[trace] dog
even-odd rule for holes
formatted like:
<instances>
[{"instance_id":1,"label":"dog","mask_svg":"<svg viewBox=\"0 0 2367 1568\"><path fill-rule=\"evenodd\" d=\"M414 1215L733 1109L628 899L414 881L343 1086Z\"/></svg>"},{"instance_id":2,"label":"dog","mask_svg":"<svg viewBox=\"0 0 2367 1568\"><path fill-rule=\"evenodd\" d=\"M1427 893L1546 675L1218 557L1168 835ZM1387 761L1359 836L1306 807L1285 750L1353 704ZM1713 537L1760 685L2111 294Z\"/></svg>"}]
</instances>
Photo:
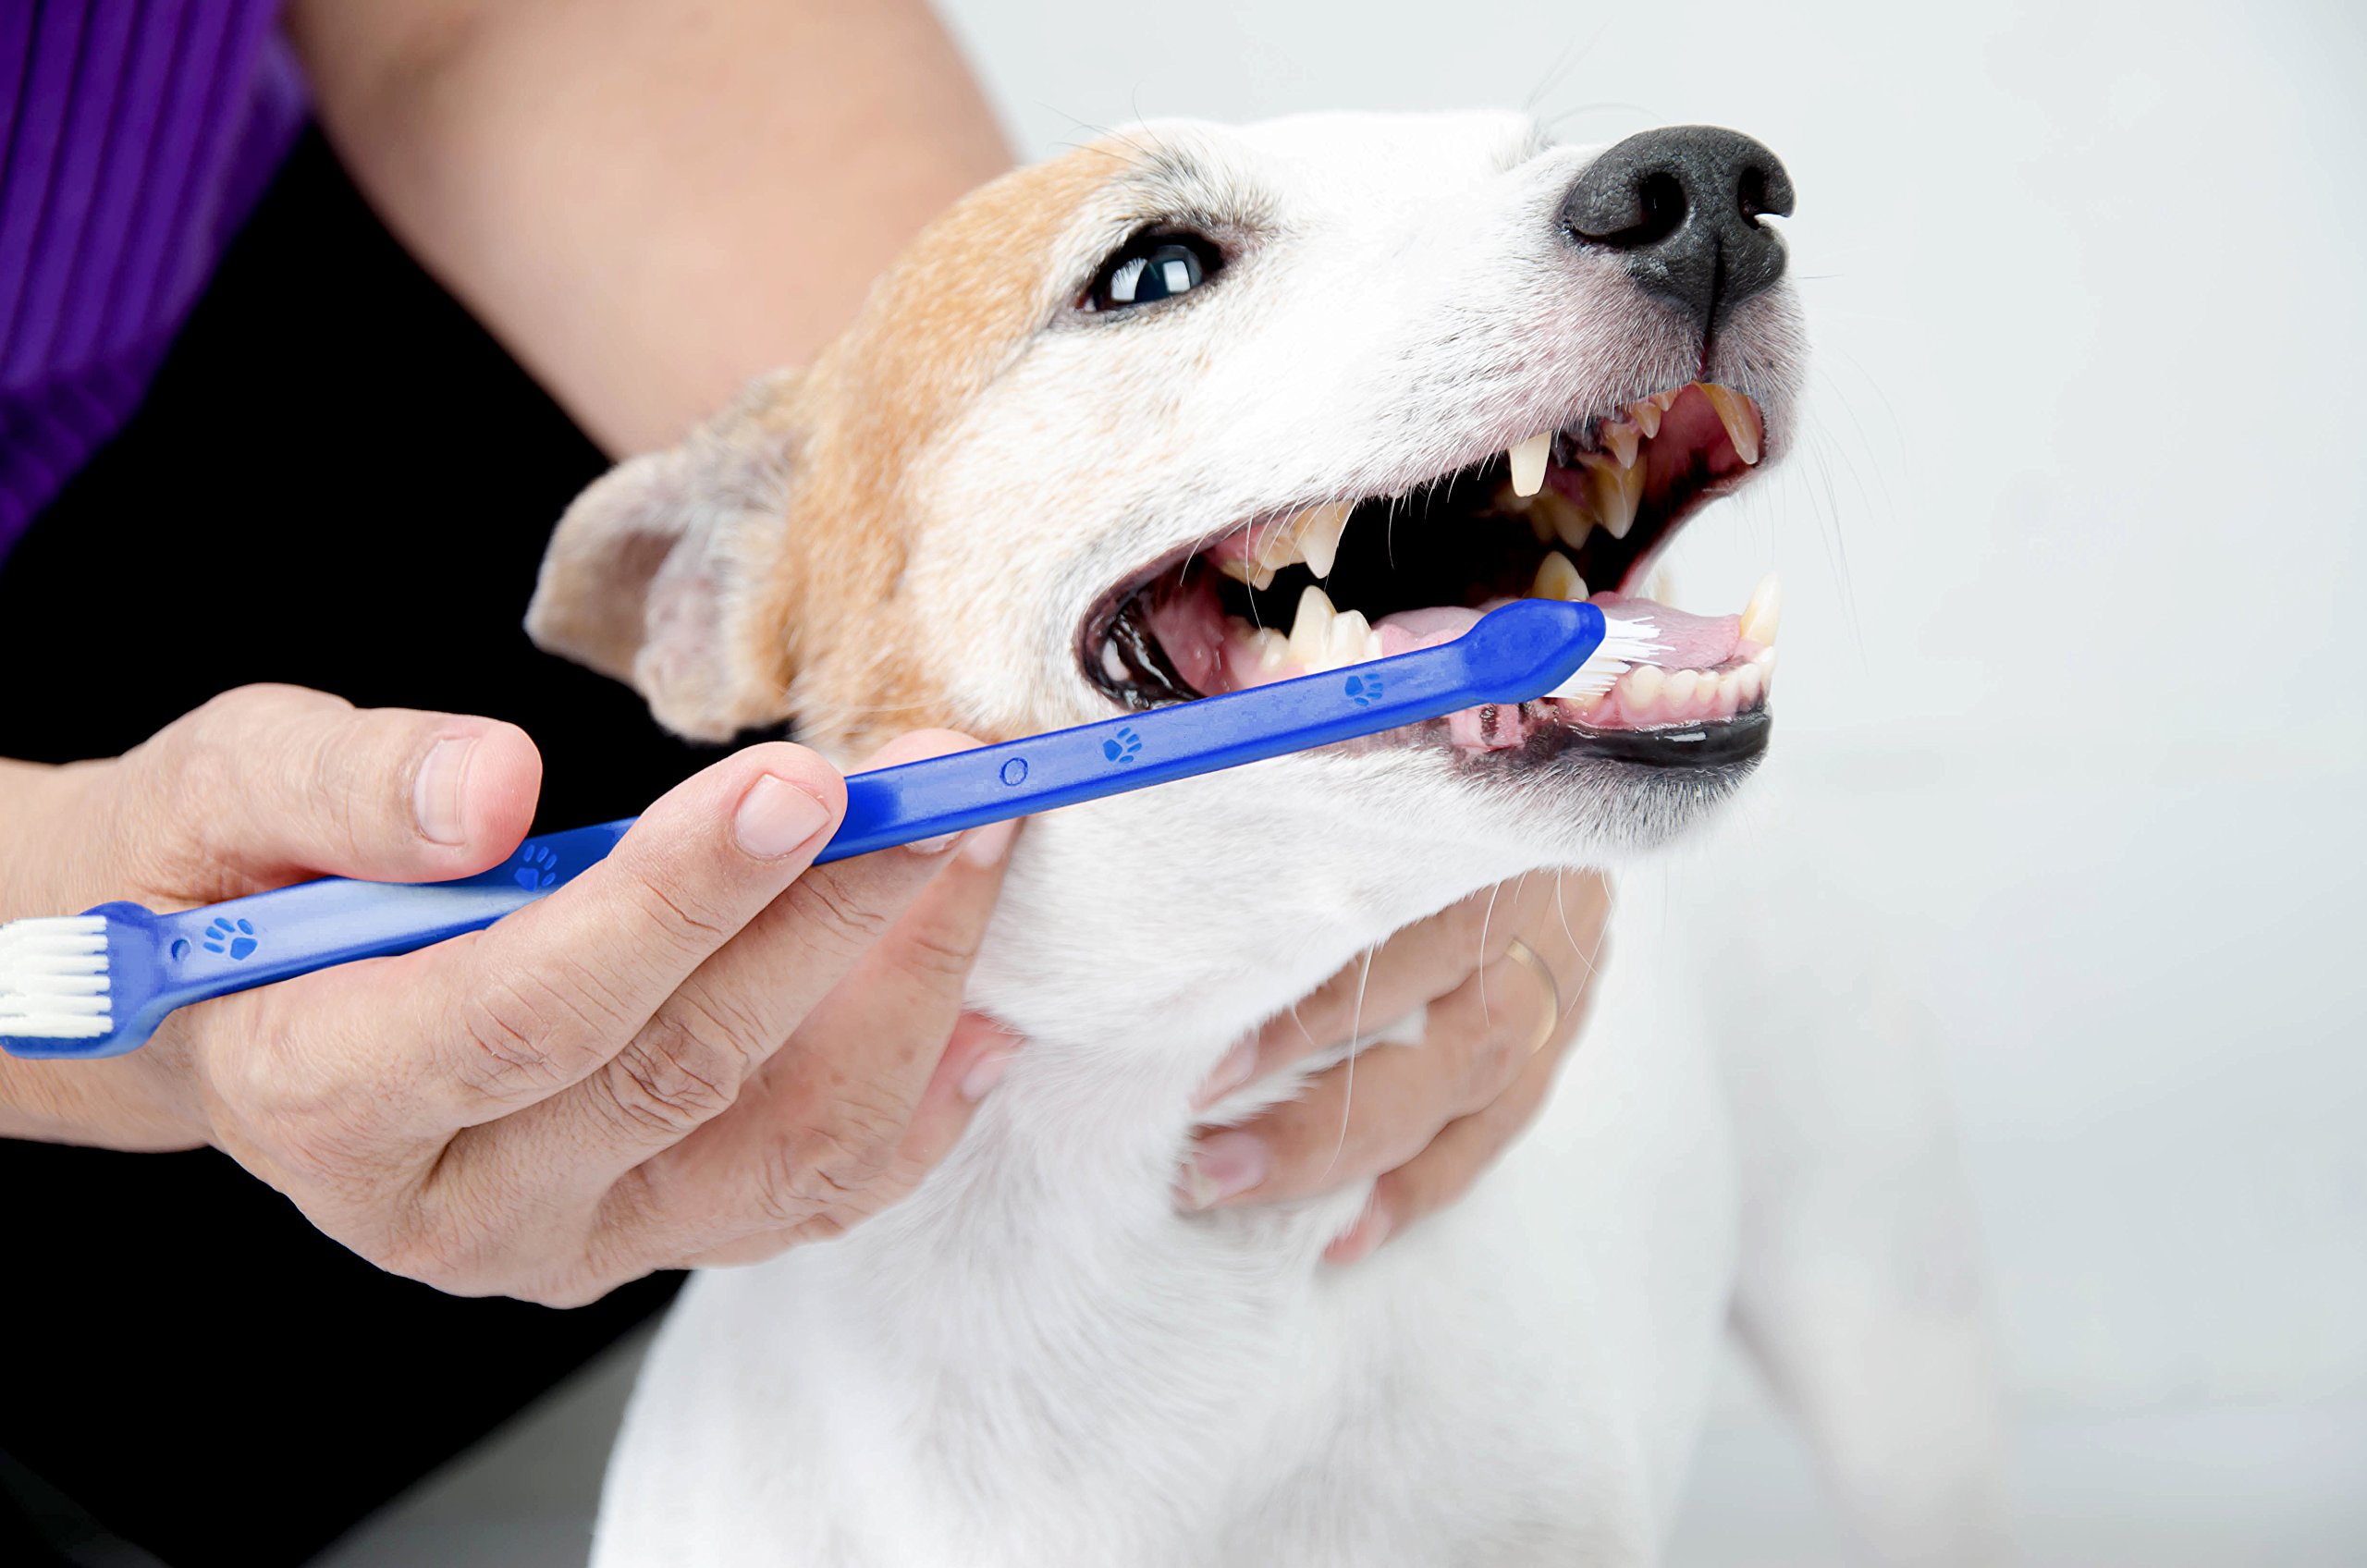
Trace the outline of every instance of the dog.
<instances>
[{"instance_id":1,"label":"dog","mask_svg":"<svg viewBox=\"0 0 2367 1568\"><path fill-rule=\"evenodd\" d=\"M1196 1115L1192 1098L1231 1044L1393 932L1490 885L1549 868L1625 866L1704 827L1749 778L1767 747L1776 606L1766 588L1738 615L1692 614L1639 594L1677 528L1796 444L1806 335L1777 232L1794 193L1773 153L1733 130L1679 126L1596 149L1557 147L1519 115L1146 123L985 186L926 229L877 284L855 324L805 368L769 376L678 448L627 461L583 494L556 531L528 620L541 644L632 682L673 730L712 741L781 722L839 761L923 723L1003 740L1440 642L1507 596L1589 597L1651 622L1663 649L1601 696L1497 707L1052 814L1023 833L967 1000L1030 1039L956 1150L908 1201L828 1245L693 1279L654 1344L610 1464L596 1564L1403 1565L1649 1562L1662 1546L1729 1317L1807 1424L1868 1546L1898 1560L1980 1561L1997 1550L1996 1424L1962 1225L1870 1227L1841 1177L1855 1113L1802 1109L1765 1134L1705 1023L1686 919L1630 879L1585 1039L1539 1123L1466 1199L1348 1269L1320 1261L1366 1201L1360 1189L1281 1207L1179 1213L1171 1194L1195 1125L1248 1118L1305 1081L1286 1074ZM1420 1049L1420 1016L1373 1023L1359 1049ZM1813 980L1796 1015L1821 1028Z\"/></svg>"}]
</instances>

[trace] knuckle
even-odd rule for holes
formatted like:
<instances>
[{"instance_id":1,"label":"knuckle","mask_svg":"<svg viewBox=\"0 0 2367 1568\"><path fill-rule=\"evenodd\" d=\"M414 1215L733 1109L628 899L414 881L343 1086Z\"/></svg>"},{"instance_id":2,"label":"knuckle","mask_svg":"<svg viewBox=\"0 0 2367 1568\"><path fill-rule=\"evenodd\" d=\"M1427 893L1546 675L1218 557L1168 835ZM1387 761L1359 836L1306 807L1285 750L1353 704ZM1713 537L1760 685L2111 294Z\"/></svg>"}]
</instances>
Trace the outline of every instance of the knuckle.
<instances>
[{"instance_id":1,"label":"knuckle","mask_svg":"<svg viewBox=\"0 0 2367 1568\"><path fill-rule=\"evenodd\" d=\"M712 951L727 941L738 926L717 900L687 887L664 885L652 879L633 878L631 883L632 899L642 923L656 932L677 954L693 957Z\"/></svg>"},{"instance_id":2,"label":"knuckle","mask_svg":"<svg viewBox=\"0 0 2367 1568\"><path fill-rule=\"evenodd\" d=\"M798 884L799 891L816 915L816 924L832 940L851 950L866 950L883 937L894 923L890 913L856 899L845 882L828 874L806 878Z\"/></svg>"},{"instance_id":3,"label":"knuckle","mask_svg":"<svg viewBox=\"0 0 2367 1568\"><path fill-rule=\"evenodd\" d=\"M1518 1024L1508 1018L1492 1018L1472 1046L1466 1061L1462 1088L1464 1103L1472 1108L1494 1100L1516 1073L1525 1056L1526 1040Z\"/></svg>"},{"instance_id":4,"label":"knuckle","mask_svg":"<svg viewBox=\"0 0 2367 1568\"><path fill-rule=\"evenodd\" d=\"M684 998L651 1022L602 1073L600 1080L609 1107L636 1128L678 1138L716 1116L734 1102L749 1059L718 1022Z\"/></svg>"},{"instance_id":5,"label":"knuckle","mask_svg":"<svg viewBox=\"0 0 2367 1568\"><path fill-rule=\"evenodd\" d=\"M537 977L500 977L470 990L461 1004L458 1026L463 1047L463 1086L497 1101L536 1097L579 1079L600 1056L599 1043L623 1032L604 986L579 994L593 998L589 1007L565 988Z\"/></svg>"},{"instance_id":6,"label":"knuckle","mask_svg":"<svg viewBox=\"0 0 2367 1568\"><path fill-rule=\"evenodd\" d=\"M773 1142L763 1167L756 1199L760 1219L780 1228L806 1227L867 1208L878 1200L873 1191L891 1166L901 1137L901 1121L860 1103L837 1105L838 1120L828 1124L805 1126Z\"/></svg>"},{"instance_id":7,"label":"knuckle","mask_svg":"<svg viewBox=\"0 0 2367 1568\"><path fill-rule=\"evenodd\" d=\"M968 928L950 928L938 922L926 922L906 935L901 945L906 968L921 977L957 983L965 980L975 965L983 939L983 930Z\"/></svg>"}]
</instances>

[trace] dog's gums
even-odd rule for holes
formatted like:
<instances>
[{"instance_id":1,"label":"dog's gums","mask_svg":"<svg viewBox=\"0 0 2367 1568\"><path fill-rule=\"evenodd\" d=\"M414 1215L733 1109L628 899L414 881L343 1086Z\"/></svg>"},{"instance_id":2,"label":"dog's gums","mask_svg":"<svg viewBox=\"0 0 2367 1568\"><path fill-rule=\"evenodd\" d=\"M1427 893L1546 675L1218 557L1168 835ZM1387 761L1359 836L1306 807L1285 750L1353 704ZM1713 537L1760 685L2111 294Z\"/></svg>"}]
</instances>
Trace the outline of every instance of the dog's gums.
<instances>
[{"instance_id":1,"label":"dog's gums","mask_svg":"<svg viewBox=\"0 0 2367 1568\"><path fill-rule=\"evenodd\" d=\"M1484 612L1517 595L1585 599L1651 620L1664 649L1600 695L1469 709L1426 728L1466 753L1513 752L1539 732L1627 761L1678 765L1752 754L1763 747L1781 597L1772 577L1762 582L1739 616L1697 617L1632 592L1692 511L1748 480L1764 447L1764 419L1749 396L1698 380L1583 417L1401 494L1322 503L1249 521L1202 547L1136 575L1085 627L1086 673L1111 699L1136 708L1232 691L1435 644L1463 634Z\"/></svg>"}]
</instances>

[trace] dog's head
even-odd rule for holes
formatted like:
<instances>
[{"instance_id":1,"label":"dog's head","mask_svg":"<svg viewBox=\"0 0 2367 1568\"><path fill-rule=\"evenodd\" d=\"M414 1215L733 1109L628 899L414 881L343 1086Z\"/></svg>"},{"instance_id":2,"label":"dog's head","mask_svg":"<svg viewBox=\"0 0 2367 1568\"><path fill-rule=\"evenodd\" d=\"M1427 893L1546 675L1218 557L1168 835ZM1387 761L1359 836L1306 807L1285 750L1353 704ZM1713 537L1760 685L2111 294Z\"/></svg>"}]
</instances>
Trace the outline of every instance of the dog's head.
<instances>
[{"instance_id":1,"label":"dog's head","mask_svg":"<svg viewBox=\"0 0 2367 1568\"><path fill-rule=\"evenodd\" d=\"M853 327L808 367L769 378L679 448L629 461L581 497L557 533L529 622L538 641L634 682L669 727L705 739L793 717L800 738L846 760L876 739L926 723L1001 740L1451 637L1503 595L1633 595L1681 521L1788 446L1803 344L1781 243L1761 220L1792 208L1783 166L1748 138L1702 127L1648 132L1604 151L1551 147L1520 116L1320 116L1233 129L1187 122L1142 126L986 186L927 229L883 278ZM1773 606L1758 600L1742 617L1701 618L1643 603L1669 650L1600 699L1481 711L1257 769L1262 799L1301 788L1335 821L1354 790L1389 824L1453 822L1458 842L1518 846L1481 865L1580 864L1667 837L1731 789L1764 748ZM1234 795L1162 790L1163 811L1233 810Z\"/></svg>"}]
</instances>

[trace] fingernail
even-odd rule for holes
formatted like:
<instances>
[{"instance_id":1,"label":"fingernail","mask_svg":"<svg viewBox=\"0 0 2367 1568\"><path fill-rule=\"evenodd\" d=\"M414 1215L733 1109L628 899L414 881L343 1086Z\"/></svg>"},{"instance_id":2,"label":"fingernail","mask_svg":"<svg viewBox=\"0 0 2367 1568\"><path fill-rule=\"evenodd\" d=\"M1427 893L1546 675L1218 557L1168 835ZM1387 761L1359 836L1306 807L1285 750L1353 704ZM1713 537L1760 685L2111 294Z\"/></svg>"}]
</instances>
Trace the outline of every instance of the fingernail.
<instances>
[{"instance_id":1,"label":"fingernail","mask_svg":"<svg viewBox=\"0 0 2367 1568\"><path fill-rule=\"evenodd\" d=\"M1335 1239L1326 1249L1325 1256L1331 1262L1343 1265L1355 1262L1376 1250L1389 1236L1393 1221L1389 1210L1373 1199L1349 1231Z\"/></svg>"},{"instance_id":2,"label":"fingernail","mask_svg":"<svg viewBox=\"0 0 2367 1568\"><path fill-rule=\"evenodd\" d=\"M1201 1141L1186 1170L1180 1194L1188 1208L1201 1211L1260 1183L1267 1174L1270 1158L1265 1145L1257 1136L1235 1129L1216 1133Z\"/></svg>"},{"instance_id":3,"label":"fingernail","mask_svg":"<svg viewBox=\"0 0 2367 1568\"><path fill-rule=\"evenodd\" d=\"M734 819L734 838L743 851L758 859L774 859L786 855L809 840L829 818L828 810L816 798L777 776L765 773L744 794Z\"/></svg>"},{"instance_id":4,"label":"fingernail","mask_svg":"<svg viewBox=\"0 0 2367 1568\"><path fill-rule=\"evenodd\" d=\"M964 1100L975 1103L981 1100L1001 1082L1020 1047L1015 1039L1012 1044L991 1047L975 1059L960 1084L960 1093Z\"/></svg>"},{"instance_id":5,"label":"fingernail","mask_svg":"<svg viewBox=\"0 0 2367 1568\"><path fill-rule=\"evenodd\" d=\"M1019 825L1018 819L1009 819L972 830L967 836L962 850L963 857L972 865L981 868L990 868L1006 857Z\"/></svg>"},{"instance_id":6,"label":"fingernail","mask_svg":"<svg viewBox=\"0 0 2367 1568\"><path fill-rule=\"evenodd\" d=\"M413 802L415 824L423 837L439 845L455 846L465 843L464 785L468 764L475 743L475 737L447 737L436 741L421 764L415 778Z\"/></svg>"},{"instance_id":7,"label":"fingernail","mask_svg":"<svg viewBox=\"0 0 2367 1568\"><path fill-rule=\"evenodd\" d=\"M912 852L926 857L941 854L954 844L963 835L957 833L940 835L909 843L904 847Z\"/></svg>"},{"instance_id":8,"label":"fingernail","mask_svg":"<svg viewBox=\"0 0 2367 1568\"><path fill-rule=\"evenodd\" d=\"M1235 1042L1205 1080L1193 1103L1194 1109L1203 1109L1220 1100L1248 1081L1257 1065L1258 1035L1254 1032Z\"/></svg>"}]
</instances>

